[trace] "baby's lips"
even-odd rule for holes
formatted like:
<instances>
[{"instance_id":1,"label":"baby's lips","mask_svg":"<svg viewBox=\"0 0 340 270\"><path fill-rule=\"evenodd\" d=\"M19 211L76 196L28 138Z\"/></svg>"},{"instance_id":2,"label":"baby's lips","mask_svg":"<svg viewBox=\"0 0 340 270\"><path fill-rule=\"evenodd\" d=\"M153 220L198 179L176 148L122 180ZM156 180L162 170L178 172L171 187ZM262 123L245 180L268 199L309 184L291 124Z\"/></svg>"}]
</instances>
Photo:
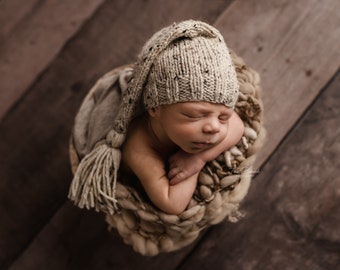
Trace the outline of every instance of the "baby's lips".
<instances>
[{"instance_id":1,"label":"baby's lips","mask_svg":"<svg viewBox=\"0 0 340 270\"><path fill-rule=\"evenodd\" d=\"M193 142L194 145L201 147L211 146L215 144L214 143L208 142Z\"/></svg>"}]
</instances>

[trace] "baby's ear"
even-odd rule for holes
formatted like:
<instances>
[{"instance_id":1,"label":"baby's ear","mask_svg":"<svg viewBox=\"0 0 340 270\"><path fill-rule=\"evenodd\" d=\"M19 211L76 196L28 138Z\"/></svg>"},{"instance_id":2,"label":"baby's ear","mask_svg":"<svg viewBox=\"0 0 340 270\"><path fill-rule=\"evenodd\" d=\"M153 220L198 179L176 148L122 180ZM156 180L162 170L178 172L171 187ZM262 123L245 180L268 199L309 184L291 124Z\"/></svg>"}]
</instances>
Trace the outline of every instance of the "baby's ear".
<instances>
[{"instance_id":1,"label":"baby's ear","mask_svg":"<svg viewBox=\"0 0 340 270\"><path fill-rule=\"evenodd\" d=\"M152 117L158 117L159 115L159 111L160 111L159 107L155 107L157 108L152 108L148 110L149 115Z\"/></svg>"}]
</instances>

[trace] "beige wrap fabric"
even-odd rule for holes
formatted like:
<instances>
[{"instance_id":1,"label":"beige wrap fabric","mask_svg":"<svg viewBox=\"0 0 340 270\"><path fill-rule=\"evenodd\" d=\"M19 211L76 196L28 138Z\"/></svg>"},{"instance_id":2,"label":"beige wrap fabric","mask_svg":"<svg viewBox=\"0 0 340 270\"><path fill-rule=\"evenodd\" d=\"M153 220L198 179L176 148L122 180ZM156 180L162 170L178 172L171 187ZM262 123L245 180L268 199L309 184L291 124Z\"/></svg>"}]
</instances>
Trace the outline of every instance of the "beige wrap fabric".
<instances>
[{"instance_id":1,"label":"beige wrap fabric","mask_svg":"<svg viewBox=\"0 0 340 270\"><path fill-rule=\"evenodd\" d=\"M254 162L256 153L263 144L265 131L263 127L263 108L260 96L260 79L258 74L246 65L242 59L232 52L231 56L235 66L240 87L240 93L235 109L243 121L245 126L244 135L238 144L219 156L214 161L207 163L201 172L196 190L186 210L179 215L169 215L156 208L136 187L124 184L124 176L120 173L116 188L116 196L119 212L112 214L106 213L106 220L109 225L109 229L116 228L126 244L132 245L133 249L143 255L152 256L162 252L170 252L181 248L193 242L205 228L227 219L232 222L236 222L243 216L239 209L239 204L247 194L253 174L252 166ZM105 138L106 133L111 129L121 98L122 93L126 90L128 81L132 73L133 65L128 65L117 68L100 78L87 95L82 104L76 117L72 137L70 143L70 159L73 172L75 172L80 160Z\"/></svg>"}]
</instances>

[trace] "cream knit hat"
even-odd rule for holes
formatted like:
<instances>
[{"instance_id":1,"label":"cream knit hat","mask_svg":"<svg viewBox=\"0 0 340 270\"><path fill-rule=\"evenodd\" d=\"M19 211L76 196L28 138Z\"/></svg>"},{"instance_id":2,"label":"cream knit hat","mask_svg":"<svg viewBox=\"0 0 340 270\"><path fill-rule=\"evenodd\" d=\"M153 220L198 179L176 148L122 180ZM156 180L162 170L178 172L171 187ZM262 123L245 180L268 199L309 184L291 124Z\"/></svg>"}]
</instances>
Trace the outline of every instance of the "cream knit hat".
<instances>
[{"instance_id":1,"label":"cream knit hat","mask_svg":"<svg viewBox=\"0 0 340 270\"><path fill-rule=\"evenodd\" d=\"M121 154L120 148L124 141L130 123L136 112L144 95L144 104L147 109L165 104L192 101L206 101L225 105L233 108L238 98L238 83L235 70L232 63L230 55L222 36L214 27L199 21L188 20L162 29L154 35L144 46L139 56L130 82L125 92L112 128L107 134L105 142L99 144L87 155L81 161L74 176L68 197L76 203L79 207L94 208L111 214L119 210L115 197L115 193L118 170L120 166Z\"/></svg>"},{"instance_id":2,"label":"cream knit hat","mask_svg":"<svg viewBox=\"0 0 340 270\"><path fill-rule=\"evenodd\" d=\"M188 20L177 24L175 23L156 32L143 47L135 67L133 78L129 85L127 93L124 97L113 128L119 133L126 133L129 124L133 117L138 104L144 96L144 105L146 109L166 104L193 101L204 101L221 104L233 108L237 100L239 87L235 69L232 62L228 49L220 32L210 25L200 21Z\"/></svg>"},{"instance_id":3,"label":"cream knit hat","mask_svg":"<svg viewBox=\"0 0 340 270\"><path fill-rule=\"evenodd\" d=\"M221 38L216 29L210 28L214 31L216 35L211 37L203 36L199 36L191 38L180 38L174 41L158 55L151 66L145 87L143 90L144 98L144 104L147 109L156 107L160 105L191 101L204 101L221 104L233 108L237 100L239 87L235 70L230 57L229 52L225 43ZM148 52L143 51L144 54Z\"/></svg>"}]
</instances>

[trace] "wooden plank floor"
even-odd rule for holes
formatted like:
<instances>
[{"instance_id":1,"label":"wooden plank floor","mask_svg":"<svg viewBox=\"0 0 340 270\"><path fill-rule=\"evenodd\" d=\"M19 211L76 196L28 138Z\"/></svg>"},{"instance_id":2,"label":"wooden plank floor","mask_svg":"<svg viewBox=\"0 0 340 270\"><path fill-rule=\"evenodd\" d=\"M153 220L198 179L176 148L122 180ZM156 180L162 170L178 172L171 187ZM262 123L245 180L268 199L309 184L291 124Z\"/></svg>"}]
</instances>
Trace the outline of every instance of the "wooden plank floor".
<instances>
[{"instance_id":1,"label":"wooden plank floor","mask_svg":"<svg viewBox=\"0 0 340 270\"><path fill-rule=\"evenodd\" d=\"M337 269L340 265L340 168L340 130L339 89L340 85L338 44L340 44L340 5L337 0L259 1L184 0L168 1L110 0L84 1L27 1L21 6L18 1L2 0L0 6L0 182L0 269L261 269ZM134 253L130 247L123 244L118 236L108 234L101 214L76 209L65 197L72 177L68 162L68 141L74 116L84 96L96 79L113 67L132 62L143 44L152 33L170 23L188 18L201 19L214 25L221 31L230 47L262 75L263 99L266 111L267 142L257 161L258 174L241 208L248 214L237 225L224 222L205 231L195 243L179 251L150 258Z\"/></svg>"},{"instance_id":2,"label":"wooden plank floor","mask_svg":"<svg viewBox=\"0 0 340 270\"><path fill-rule=\"evenodd\" d=\"M0 30L1 38L5 41L0 48L0 75L7 79L2 81L1 87L6 90L0 92L0 98L2 102L0 109L0 120L6 112L25 92L37 77L46 67L61 49L65 42L78 31L89 16L96 10L103 0L51 1L45 1L29 0L25 1L15 0L4 0L0 2Z\"/></svg>"}]
</instances>

